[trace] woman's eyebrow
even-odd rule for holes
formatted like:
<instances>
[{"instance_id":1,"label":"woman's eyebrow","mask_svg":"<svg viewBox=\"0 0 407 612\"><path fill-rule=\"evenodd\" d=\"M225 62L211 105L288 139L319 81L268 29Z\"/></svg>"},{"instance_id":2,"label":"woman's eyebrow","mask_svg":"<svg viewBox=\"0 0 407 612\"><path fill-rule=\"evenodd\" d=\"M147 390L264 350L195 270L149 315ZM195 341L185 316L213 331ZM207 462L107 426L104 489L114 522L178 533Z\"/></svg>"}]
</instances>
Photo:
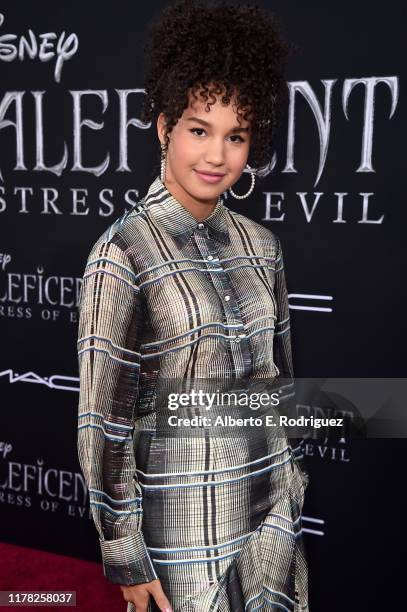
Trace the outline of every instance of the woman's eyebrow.
<instances>
[{"instance_id":1,"label":"woman's eyebrow","mask_svg":"<svg viewBox=\"0 0 407 612\"><path fill-rule=\"evenodd\" d=\"M212 127L212 125L208 122L202 119L195 117L189 117L185 120L189 121L193 121L197 122L206 127ZM246 127L242 127L238 126L239 127L235 127L230 130L232 132L248 132L250 128Z\"/></svg>"}]
</instances>

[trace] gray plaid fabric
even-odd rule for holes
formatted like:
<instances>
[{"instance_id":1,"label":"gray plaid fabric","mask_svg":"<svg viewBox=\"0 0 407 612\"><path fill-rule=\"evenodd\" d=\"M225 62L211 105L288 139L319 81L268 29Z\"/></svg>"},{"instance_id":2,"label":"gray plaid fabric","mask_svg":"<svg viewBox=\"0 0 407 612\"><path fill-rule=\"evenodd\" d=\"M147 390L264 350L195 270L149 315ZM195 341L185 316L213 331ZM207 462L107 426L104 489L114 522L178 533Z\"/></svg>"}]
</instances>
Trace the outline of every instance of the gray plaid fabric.
<instances>
[{"instance_id":1,"label":"gray plaid fabric","mask_svg":"<svg viewBox=\"0 0 407 612\"><path fill-rule=\"evenodd\" d=\"M78 425L78 457L89 491L91 511L99 536L105 576L114 583L126 585L147 582L159 578L175 612L210 611L228 612L283 609L308 611L307 567L301 524L301 513L309 478L301 463L301 443L290 444L287 437L266 426L253 435L210 435L203 428L201 436L162 435L157 430L165 381L215 382L222 387L222 381L248 381L253 383L293 376L288 303L281 244L275 233L219 202L207 218L200 223L170 194L158 176L142 199L116 221L98 239L90 252L84 273L79 306L78 355L80 382ZM159 610L150 597L149 611Z\"/></svg>"}]
</instances>

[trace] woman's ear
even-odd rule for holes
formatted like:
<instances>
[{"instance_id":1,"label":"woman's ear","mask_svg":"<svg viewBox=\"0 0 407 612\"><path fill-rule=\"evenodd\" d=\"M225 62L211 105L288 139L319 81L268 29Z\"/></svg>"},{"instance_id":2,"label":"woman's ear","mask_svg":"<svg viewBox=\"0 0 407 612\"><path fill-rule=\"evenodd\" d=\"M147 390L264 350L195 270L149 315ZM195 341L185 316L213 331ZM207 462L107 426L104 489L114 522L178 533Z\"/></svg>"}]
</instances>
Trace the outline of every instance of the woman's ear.
<instances>
[{"instance_id":1,"label":"woman's ear","mask_svg":"<svg viewBox=\"0 0 407 612\"><path fill-rule=\"evenodd\" d=\"M157 120L157 131L158 137L162 145L165 143L165 135L166 125L165 116L163 112L161 112L158 117Z\"/></svg>"}]
</instances>

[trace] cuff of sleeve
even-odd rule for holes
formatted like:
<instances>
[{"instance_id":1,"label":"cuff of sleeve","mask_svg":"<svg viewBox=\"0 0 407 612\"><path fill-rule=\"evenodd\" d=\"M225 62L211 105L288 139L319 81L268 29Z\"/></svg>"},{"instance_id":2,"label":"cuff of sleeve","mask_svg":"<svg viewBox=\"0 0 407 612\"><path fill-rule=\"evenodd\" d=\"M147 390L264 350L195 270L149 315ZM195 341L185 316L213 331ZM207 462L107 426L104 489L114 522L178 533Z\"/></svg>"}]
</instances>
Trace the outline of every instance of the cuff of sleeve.
<instances>
[{"instance_id":1,"label":"cuff of sleeve","mask_svg":"<svg viewBox=\"0 0 407 612\"><path fill-rule=\"evenodd\" d=\"M158 578L146 546L142 532L135 532L134 534L113 540L100 540L100 545L102 556L104 575L110 581L117 584L130 585L150 582Z\"/></svg>"}]
</instances>

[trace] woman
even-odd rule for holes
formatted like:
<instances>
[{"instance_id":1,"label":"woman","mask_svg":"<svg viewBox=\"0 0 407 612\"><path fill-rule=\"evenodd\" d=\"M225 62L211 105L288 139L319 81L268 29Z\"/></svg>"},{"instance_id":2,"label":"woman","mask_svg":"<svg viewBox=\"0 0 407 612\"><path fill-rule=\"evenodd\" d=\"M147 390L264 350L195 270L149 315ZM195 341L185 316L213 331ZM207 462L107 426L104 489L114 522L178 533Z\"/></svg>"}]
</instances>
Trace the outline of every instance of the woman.
<instances>
[{"instance_id":1,"label":"woman","mask_svg":"<svg viewBox=\"0 0 407 612\"><path fill-rule=\"evenodd\" d=\"M208 416L208 407L193 403L191 392L270 389L276 380L293 377L288 304L280 239L271 231L225 205L222 194L243 198L252 192L256 174L248 163L250 154L255 168L267 162L285 91L283 66L290 47L279 37L274 17L255 6L227 6L184 0L167 7L151 31L143 120L155 119L161 148L161 170L140 202L114 222L93 245L85 270L81 294L78 345L80 380L78 450L80 462L89 490L91 510L99 534L105 577L120 585L129 612L153 610L241 612L261 609L308 610L307 571L301 528L301 512L308 475L298 465L300 445L292 445L279 427L214 428L201 423L194 429L180 419L177 428L169 425L168 399L180 398L175 392L188 390L187 403L177 402L177 416ZM236 195L232 188L247 169L252 183L245 195ZM210 414L221 414L223 402L217 397ZM235 403L230 414L254 414Z\"/></svg>"}]
</instances>

